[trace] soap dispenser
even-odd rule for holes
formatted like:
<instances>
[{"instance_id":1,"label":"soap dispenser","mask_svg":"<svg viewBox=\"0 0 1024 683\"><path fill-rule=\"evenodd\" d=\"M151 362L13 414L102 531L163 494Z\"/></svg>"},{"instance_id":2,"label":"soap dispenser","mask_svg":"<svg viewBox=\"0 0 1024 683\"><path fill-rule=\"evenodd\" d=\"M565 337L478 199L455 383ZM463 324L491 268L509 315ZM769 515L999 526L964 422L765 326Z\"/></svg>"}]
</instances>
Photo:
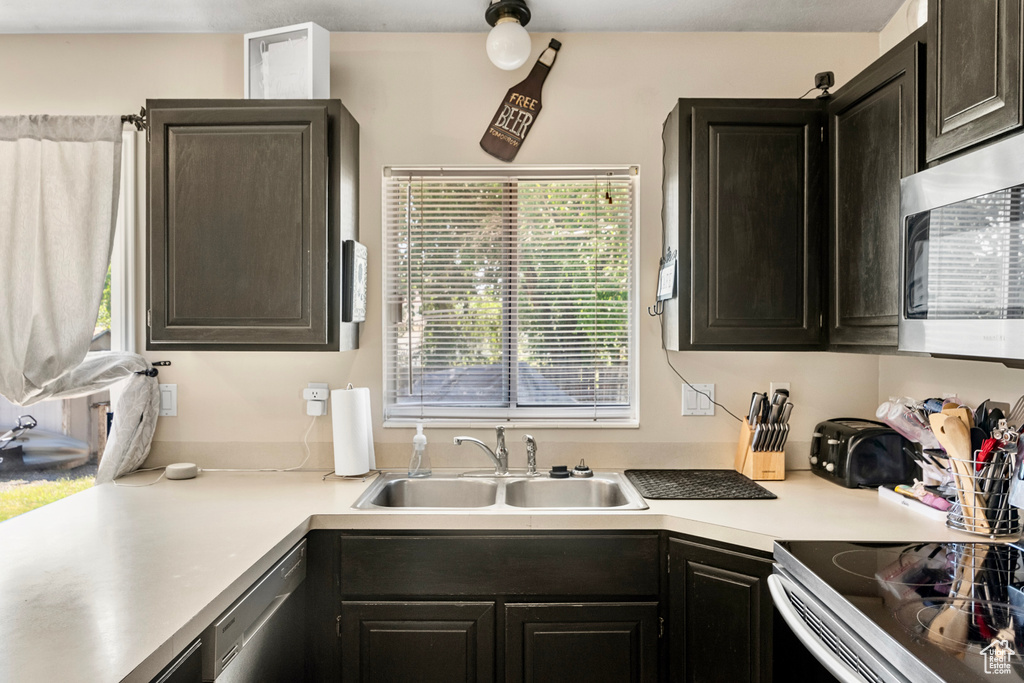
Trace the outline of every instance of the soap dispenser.
<instances>
[{"instance_id":1,"label":"soap dispenser","mask_svg":"<svg viewBox=\"0 0 1024 683\"><path fill-rule=\"evenodd\" d=\"M413 438L413 449L408 472L409 477L427 477L431 475L431 466L429 458L426 452L427 439L423 432L423 424L416 424L417 433Z\"/></svg>"}]
</instances>

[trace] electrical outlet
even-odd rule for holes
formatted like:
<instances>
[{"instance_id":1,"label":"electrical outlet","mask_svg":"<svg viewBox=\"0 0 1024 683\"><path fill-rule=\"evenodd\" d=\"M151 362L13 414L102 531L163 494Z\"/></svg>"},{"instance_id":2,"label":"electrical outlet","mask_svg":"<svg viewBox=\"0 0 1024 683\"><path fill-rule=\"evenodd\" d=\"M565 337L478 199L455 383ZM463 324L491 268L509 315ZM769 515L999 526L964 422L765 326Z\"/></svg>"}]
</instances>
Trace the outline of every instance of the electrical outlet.
<instances>
[{"instance_id":1,"label":"electrical outlet","mask_svg":"<svg viewBox=\"0 0 1024 683\"><path fill-rule=\"evenodd\" d=\"M327 383L309 383L303 391L303 398L307 401L306 410L306 414L310 416L320 416L327 415L328 410L329 386Z\"/></svg>"},{"instance_id":2,"label":"electrical outlet","mask_svg":"<svg viewBox=\"0 0 1024 683\"><path fill-rule=\"evenodd\" d=\"M715 413L715 405L713 404L715 384L693 384L692 386L684 384L682 398L682 415L687 416L713 416Z\"/></svg>"},{"instance_id":3,"label":"electrical outlet","mask_svg":"<svg viewBox=\"0 0 1024 683\"><path fill-rule=\"evenodd\" d=\"M159 414L160 417L172 417L177 416L177 384L159 384L160 401Z\"/></svg>"},{"instance_id":4,"label":"electrical outlet","mask_svg":"<svg viewBox=\"0 0 1024 683\"><path fill-rule=\"evenodd\" d=\"M768 397L770 401L777 390L782 389L787 391L791 391L791 387L790 382L770 382L769 392Z\"/></svg>"}]
</instances>

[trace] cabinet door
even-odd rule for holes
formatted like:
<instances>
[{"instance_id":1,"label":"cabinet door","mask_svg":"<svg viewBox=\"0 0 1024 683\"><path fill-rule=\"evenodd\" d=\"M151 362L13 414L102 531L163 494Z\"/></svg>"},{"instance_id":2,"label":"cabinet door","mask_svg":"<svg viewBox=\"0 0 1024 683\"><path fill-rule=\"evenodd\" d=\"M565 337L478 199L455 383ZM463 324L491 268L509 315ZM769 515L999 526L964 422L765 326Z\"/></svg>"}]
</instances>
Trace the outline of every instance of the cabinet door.
<instances>
[{"instance_id":1,"label":"cabinet door","mask_svg":"<svg viewBox=\"0 0 1024 683\"><path fill-rule=\"evenodd\" d=\"M493 681L495 669L495 610L492 602L366 602L343 601L341 610L340 629L342 653L342 680L348 683L483 683Z\"/></svg>"},{"instance_id":2,"label":"cabinet door","mask_svg":"<svg viewBox=\"0 0 1024 683\"><path fill-rule=\"evenodd\" d=\"M822 349L820 264L824 231L824 112L820 102L793 100L680 100L678 115L667 124L679 126L678 136L664 136L679 145L679 153L666 155L666 183L673 179L679 196L666 203L679 211L670 221L679 228L680 272L680 302L667 309L679 326L679 348L737 350Z\"/></svg>"},{"instance_id":3,"label":"cabinet door","mask_svg":"<svg viewBox=\"0 0 1024 683\"><path fill-rule=\"evenodd\" d=\"M933 161L1020 126L1022 122L1021 79L1023 34L1021 25L1022 0L929 0L927 45L928 93L926 146L928 162Z\"/></svg>"},{"instance_id":4,"label":"cabinet door","mask_svg":"<svg viewBox=\"0 0 1024 683\"><path fill-rule=\"evenodd\" d=\"M154 100L147 102L151 140L148 148L149 282L148 293L149 349L220 350L339 350L355 347L354 325L340 325L341 240L354 237L354 182L358 126L338 100L278 101Z\"/></svg>"},{"instance_id":5,"label":"cabinet door","mask_svg":"<svg viewBox=\"0 0 1024 683\"><path fill-rule=\"evenodd\" d=\"M675 683L735 683L752 682L769 683L772 671L772 629L773 609L766 579L771 574L772 561L675 539L669 539L669 655L671 680Z\"/></svg>"},{"instance_id":6,"label":"cabinet door","mask_svg":"<svg viewBox=\"0 0 1024 683\"><path fill-rule=\"evenodd\" d=\"M505 610L505 683L575 683L583 680L589 683L647 683L657 681L658 603L531 604L507 604Z\"/></svg>"},{"instance_id":7,"label":"cabinet door","mask_svg":"<svg viewBox=\"0 0 1024 683\"><path fill-rule=\"evenodd\" d=\"M828 105L830 139L829 342L835 346L896 348L899 304L900 179L919 170L918 123L918 70L923 58L923 29L865 69L840 90Z\"/></svg>"}]
</instances>

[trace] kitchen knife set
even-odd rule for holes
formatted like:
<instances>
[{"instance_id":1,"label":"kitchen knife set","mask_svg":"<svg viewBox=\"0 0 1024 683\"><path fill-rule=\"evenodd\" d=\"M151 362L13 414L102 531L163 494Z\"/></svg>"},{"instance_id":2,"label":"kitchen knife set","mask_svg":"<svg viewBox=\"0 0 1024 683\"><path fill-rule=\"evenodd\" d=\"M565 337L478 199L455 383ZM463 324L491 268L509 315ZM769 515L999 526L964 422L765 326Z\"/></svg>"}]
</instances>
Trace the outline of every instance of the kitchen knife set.
<instances>
[{"instance_id":1,"label":"kitchen knife set","mask_svg":"<svg viewBox=\"0 0 1024 683\"><path fill-rule=\"evenodd\" d=\"M789 432L789 421L794 404L789 401L789 390L781 389L775 392L769 402L767 393L753 392L747 420L754 432L751 448L753 452L782 451L788 438Z\"/></svg>"}]
</instances>

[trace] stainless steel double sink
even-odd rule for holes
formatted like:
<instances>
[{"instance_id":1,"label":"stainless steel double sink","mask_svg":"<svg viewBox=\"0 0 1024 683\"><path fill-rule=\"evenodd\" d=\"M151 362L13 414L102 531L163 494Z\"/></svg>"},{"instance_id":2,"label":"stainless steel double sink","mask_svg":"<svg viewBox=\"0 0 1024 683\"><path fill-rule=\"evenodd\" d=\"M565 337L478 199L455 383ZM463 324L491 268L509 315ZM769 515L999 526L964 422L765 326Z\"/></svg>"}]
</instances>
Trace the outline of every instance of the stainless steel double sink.
<instances>
[{"instance_id":1,"label":"stainless steel double sink","mask_svg":"<svg viewBox=\"0 0 1024 683\"><path fill-rule=\"evenodd\" d=\"M622 474L615 472L602 472L588 478L553 479L545 476L529 477L512 474L505 476L489 476L434 475L424 478L411 478L399 472L380 475L353 505L355 509L390 510L434 510L473 509L489 511L540 510L602 510L642 510L648 507L641 496Z\"/></svg>"}]
</instances>

